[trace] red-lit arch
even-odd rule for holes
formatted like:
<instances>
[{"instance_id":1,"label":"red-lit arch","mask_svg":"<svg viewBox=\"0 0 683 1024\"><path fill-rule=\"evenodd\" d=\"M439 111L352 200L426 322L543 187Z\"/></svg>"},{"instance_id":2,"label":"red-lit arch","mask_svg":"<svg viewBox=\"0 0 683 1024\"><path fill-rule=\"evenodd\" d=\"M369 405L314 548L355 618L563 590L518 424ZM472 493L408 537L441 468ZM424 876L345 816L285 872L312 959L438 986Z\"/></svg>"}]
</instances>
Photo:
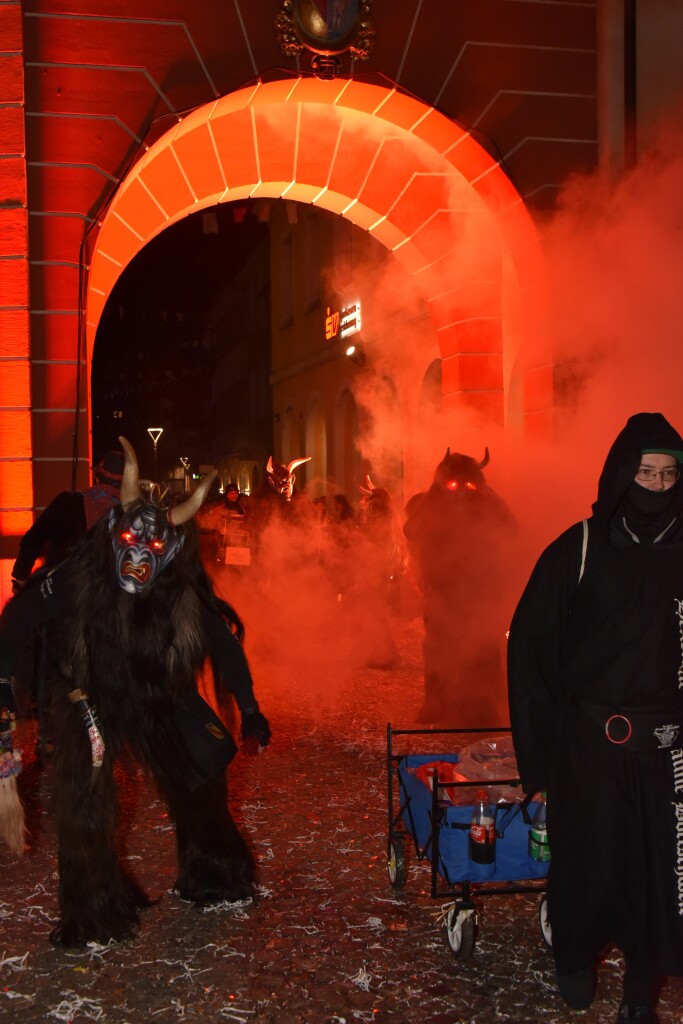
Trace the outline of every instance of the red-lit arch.
<instances>
[{"instance_id":1,"label":"red-lit arch","mask_svg":"<svg viewBox=\"0 0 683 1024\"><path fill-rule=\"evenodd\" d=\"M258 197L278 197L313 204L344 216L383 243L412 274L431 311L441 349L444 404L467 404L502 422L505 396L518 352L530 327L524 320L534 286L542 276L539 246L530 216L503 170L467 132L418 100L390 88L347 80L324 81L303 77L250 86L191 112L152 146L124 180L101 225L89 272L86 311L87 356L90 363L97 329L105 304L121 272L150 239L179 219L214 204ZM551 403L549 364L537 354L529 388L514 387L524 414L549 414Z\"/></svg>"}]
</instances>

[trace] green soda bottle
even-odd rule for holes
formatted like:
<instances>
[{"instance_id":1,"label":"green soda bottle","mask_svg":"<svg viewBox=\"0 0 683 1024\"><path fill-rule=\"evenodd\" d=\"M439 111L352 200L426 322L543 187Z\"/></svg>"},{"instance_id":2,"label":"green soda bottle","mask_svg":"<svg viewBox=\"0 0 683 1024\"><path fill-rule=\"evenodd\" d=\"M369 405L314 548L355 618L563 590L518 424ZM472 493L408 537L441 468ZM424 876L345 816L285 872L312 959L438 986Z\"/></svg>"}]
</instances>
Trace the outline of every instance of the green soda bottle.
<instances>
[{"instance_id":1,"label":"green soda bottle","mask_svg":"<svg viewBox=\"0 0 683 1024\"><path fill-rule=\"evenodd\" d=\"M540 794L537 808L534 814L529 832L529 843L528 850L530 858L537 862L548 862L551 858L547 832L546 809L546 795L545 791Z\"/></svg>"}]
</instances>

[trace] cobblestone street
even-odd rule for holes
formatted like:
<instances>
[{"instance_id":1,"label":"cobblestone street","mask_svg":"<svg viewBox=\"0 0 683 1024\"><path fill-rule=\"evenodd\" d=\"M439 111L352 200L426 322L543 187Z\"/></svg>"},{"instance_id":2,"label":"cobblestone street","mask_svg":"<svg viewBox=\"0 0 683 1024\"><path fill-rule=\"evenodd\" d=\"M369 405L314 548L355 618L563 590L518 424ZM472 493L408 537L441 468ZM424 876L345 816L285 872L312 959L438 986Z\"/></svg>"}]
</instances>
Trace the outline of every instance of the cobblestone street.
<instances>
[{"instance_id":1,"label":"cobblestone street","mask_svg":"<svg viewBox=\"0 0 683 1024\"><path fill-rule=\"evenodd\" d=\"M171 894L175 870L173 831L151 786L139 775L122 777L121 796L126 855L141 884L160 901L145 913L137 940L125 946L93 947L76 954L49 946L48 934L56 915L56 849L47 779L29 762L22 783L31 825L30 849L19 863L0 852L2 940L0 947L0 1016L9 1021L98 1021L108 1024L185 1021L342 1024L364 1021L443 1024L518 1022L608 1024L616 1017L622 964L617 954L604 959L594 1007L582 1013L570 1013L554 989L552 958L542 939L537 919L538 895L499 896L479 901L479 937L472 957L464 961L453 957L437 919L443 903L429 897L429 866L409 860L406 888L394 891L387 878L386 726L413 727L421 696L419 624L415 619L395 624L401 663L394 670L358 669L334 681L334 696L324 703L325 669L321 665L313 698L291 700L285 669L269 674L261 656L251 655L260 701L272 724L273 742L265 754L254 760L238 754L229 771L231 802L258 858L260 895L257 901L199 911ZM660 1005L661 1024L681 1022L683 985L669 980ZM23 724L25 749L32 745L31 727Z\"/></svg>"}]
</instances>

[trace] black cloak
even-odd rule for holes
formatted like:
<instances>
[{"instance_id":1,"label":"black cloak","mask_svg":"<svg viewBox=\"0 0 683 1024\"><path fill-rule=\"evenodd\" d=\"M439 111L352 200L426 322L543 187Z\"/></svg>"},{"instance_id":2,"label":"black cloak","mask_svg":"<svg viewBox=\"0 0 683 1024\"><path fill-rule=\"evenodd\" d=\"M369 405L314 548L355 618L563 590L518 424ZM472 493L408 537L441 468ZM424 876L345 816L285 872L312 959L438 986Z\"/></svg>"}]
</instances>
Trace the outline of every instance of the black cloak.
<instances>
[{"instance_id":1,"label":"black cloak","mask_svg":"<svg viewBox=\"0 0 683 1024\"><path fill-rule=\"evenodd\" d=\"M651 491L633 482L644 451L666 452L683 462L683 439L659 413L643 413L631 417L610 450L601 475L592 517L561 534L541 555L512 619L508 652L508 680L511 723L522 783L527 793L547 788L549 837L552 857L548 886L548 903L557 969L567 975L588 966L603 947L613 942L630 958L661 974L683 974L683 486L680 480L666 492Z\"/></svg>"}]
</instances>

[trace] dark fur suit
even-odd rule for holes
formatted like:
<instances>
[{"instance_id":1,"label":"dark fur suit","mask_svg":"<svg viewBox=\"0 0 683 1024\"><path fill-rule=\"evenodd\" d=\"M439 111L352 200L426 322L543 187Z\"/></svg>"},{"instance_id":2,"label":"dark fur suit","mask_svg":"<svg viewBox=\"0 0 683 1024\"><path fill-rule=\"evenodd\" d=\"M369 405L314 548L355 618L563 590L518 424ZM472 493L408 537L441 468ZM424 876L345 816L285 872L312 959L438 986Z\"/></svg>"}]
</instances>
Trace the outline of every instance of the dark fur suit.
<instances>
[{"instance_id":1,"label":"dark fur suit","mask_svg":"<svg viewBox=\"0 0 683 1024\"><path fill-rule=\"evenodd\" d=\"M215 596L198 560L193 522L184 526L185 543L145 593L131 594L121 588L116 577L108 524L104 519L79 546L61 572L70 614L65 617L60 660L62 675L54 684L56 805L58 823L61 920L51 938L67 947L130 938L139 920L138 910L149 902L118 860L115 843L117 807L114 765L127 752L149 768L167 802L175 826L179 866L176 889L180 896L199 905L253 896L253 860L228 810L224 765L236 748L227 734L232 749L218 769L201 764L187 739L186 712L196 697L196 674L208 653L218 655L217 690L232 689L243 714L247 709L261 721L261 742L268 742L267 722L258 711L241 645L228 626L242 628L232 610ZM96 710L106 746L102 767L93 769L87 731L77 708L66 695L75 688L85 693ZM238 682L226 677L231 666Z\"/></svg>"},{"instance_id":2,"label":"dark fur suit","mask_svg":"<svg viewBox=\"0 0 683 1024\"><path fill-rule=\"evenodd\" d=\"M482 471L488 462L488 448L482 461L449 450L437 466L430 489L412 496L407 505L404 532L408 542L411 562L423 594L425 701L418 720L471 727L497 720L506 710L503 655L506 629L509 622L507 566L510 560L515 529L513 517L505 502L487 485Z\"/></svg>"}]
</instances>

